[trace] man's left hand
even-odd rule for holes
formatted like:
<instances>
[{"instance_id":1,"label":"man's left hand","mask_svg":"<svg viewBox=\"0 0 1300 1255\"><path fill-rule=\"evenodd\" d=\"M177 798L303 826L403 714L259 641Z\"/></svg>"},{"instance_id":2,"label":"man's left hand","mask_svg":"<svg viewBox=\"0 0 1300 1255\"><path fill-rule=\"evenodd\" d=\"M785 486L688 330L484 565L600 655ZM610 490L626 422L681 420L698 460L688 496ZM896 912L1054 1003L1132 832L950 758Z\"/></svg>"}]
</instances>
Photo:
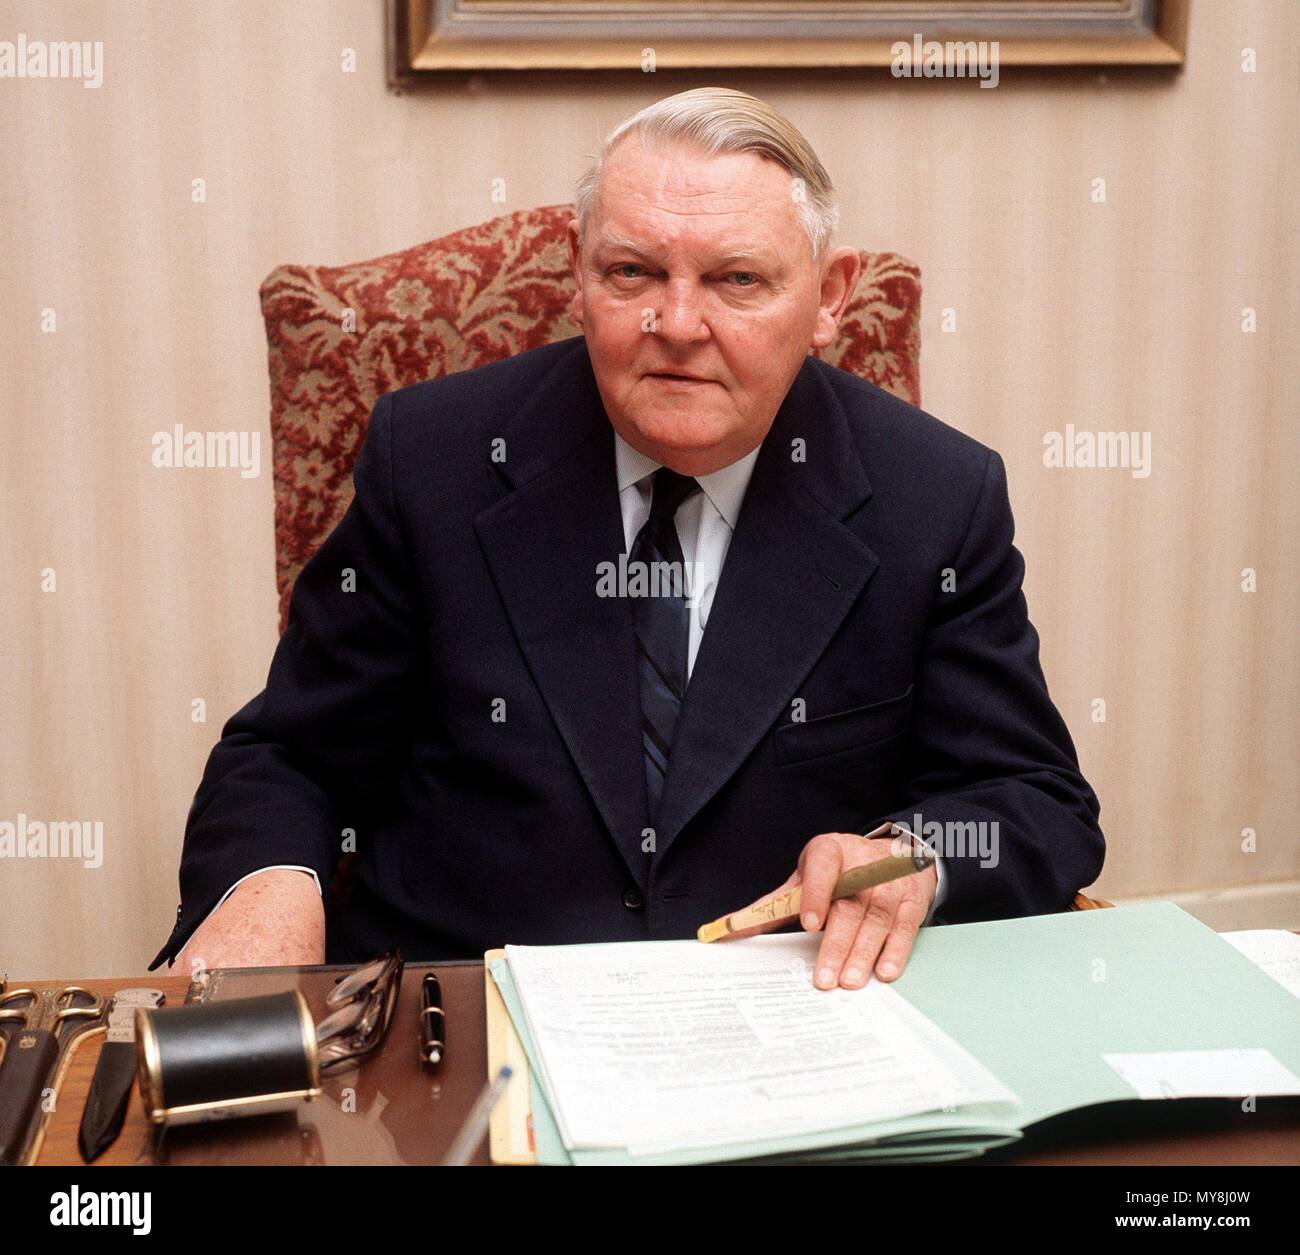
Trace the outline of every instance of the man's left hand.
<instances>
[{"instance_id":1,"label":"man's left hand","mask_svg":"<svg viewBox=\"0 0 1300 1255\"><path fill-rule=\"evenodd\" d=\"M757 901L764 902L800 884L803 890L800 922L807 932L825 931L814 968L814 983L819 989L860 988L866 984L873 967L879 979L890 982L902 972L917 933L927 915L937 889L937 873L933 864L923 871L907 875L832 903L831 894L838 877L848 870L898 853L895 837L868 839L859 834L823 833L811 839L801 853L798 868L784 884ZM734 939L772 931L786 921L775 921L731 934Z\"/></svg>"}]
</instances>

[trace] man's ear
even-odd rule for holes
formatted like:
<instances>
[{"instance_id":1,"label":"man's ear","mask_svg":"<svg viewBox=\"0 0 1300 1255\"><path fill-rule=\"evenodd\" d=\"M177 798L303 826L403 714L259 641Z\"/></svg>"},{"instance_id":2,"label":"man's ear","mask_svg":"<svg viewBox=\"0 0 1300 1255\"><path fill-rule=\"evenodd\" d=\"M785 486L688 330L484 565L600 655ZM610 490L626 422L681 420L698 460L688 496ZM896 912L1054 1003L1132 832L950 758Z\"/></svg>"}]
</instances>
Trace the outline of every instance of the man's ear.
<instances>
[{"instance_id":1,"label":"man's ear","mask_svg":"<svg viewBox=\"0 0 1300 1255\"><path fill-rule=\"evenodd\" d=\"M861 270L861 259L857 248L842 246L831 251L823 264L816 326L812 340L813 347L823 348L832 343L837 333L839 322L856 288Z\"/></svg>"},{"instance_id":2,"label":"man's ear","mask_svg":"<svg viewBox=\"0 0 1300 1255\"><path fill-rule=\"evenodd\" d=\"M570 312L573 319L580 327L583 322L583 307L581 254L578 241L578 219L568 221L566 232L570 264L575 282L575 291L570 303Z\"/></svg>"}]
</instances>

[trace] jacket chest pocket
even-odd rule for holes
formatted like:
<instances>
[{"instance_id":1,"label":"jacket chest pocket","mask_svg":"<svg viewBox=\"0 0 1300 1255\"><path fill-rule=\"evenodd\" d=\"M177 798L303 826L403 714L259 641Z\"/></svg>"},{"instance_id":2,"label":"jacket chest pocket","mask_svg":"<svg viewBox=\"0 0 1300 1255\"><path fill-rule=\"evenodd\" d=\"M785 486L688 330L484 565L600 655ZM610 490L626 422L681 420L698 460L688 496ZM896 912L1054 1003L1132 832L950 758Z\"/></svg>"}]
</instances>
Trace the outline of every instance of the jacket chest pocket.
<instances>
[{"instance_id":1,"label":"jacket chest pocket","mask_svg":"<svg viewBox=\"0 0 1300 1255\"><path fill-rule=\"evenodd\" d=\"M910 685L905 692L896 697L868 705L830 714L800 723L784 723L776 729L774 740L775 757L780 766L870 747L888 741L906 732L909 725L913 689Z\"/></svg>"}]
</instances>

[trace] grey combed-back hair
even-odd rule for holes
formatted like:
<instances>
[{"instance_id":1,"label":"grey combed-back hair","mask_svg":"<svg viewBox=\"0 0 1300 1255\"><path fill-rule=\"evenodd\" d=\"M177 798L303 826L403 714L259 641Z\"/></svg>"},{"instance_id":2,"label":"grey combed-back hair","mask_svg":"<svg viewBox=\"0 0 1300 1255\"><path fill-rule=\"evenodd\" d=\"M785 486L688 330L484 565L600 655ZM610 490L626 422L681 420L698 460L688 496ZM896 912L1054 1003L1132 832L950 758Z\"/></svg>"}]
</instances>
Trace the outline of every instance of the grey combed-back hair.
<instances>
[{"instance_id":1,"label":"grey combed-back hair","mask_svg":"<svg viewBox=\"0 0 1300 1255\"><path fill-rule=\"evenodd\" d=\"M705 86L659 100L621 122L604 138L590 165L575 187L575 202L580 244L596 198L603 165L616 144L630 133L638 133L643 141L690 142L711 155L726 152L754 152L777 162L790 173L798 216L812 243L814 260L822 257L840 222L832 182L811 145L791 122L765 102L739 90Z\"/></svg>"}]
</instances>

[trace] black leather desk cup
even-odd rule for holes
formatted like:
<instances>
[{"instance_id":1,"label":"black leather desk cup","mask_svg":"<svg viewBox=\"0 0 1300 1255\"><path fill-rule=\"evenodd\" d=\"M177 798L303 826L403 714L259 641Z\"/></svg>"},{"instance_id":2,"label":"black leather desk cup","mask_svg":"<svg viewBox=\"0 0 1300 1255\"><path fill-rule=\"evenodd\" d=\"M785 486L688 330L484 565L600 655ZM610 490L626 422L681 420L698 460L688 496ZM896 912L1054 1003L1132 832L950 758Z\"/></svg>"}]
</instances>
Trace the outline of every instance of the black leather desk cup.
<instances>
[{"instance_id":1,"label":"black leather desk cup","mask_svg":"<svg viewBox=\"0 0 1300 1255\"><path fill-rule=\"evenodd\" d=\"M156 1126L165 1127L287 1110L321 1095L320 1068L315 1026L301 991L293 991L223 1001L138 1011L135 1023L139 1082L147 1117Z\"/></svg>"}]
</instances>

